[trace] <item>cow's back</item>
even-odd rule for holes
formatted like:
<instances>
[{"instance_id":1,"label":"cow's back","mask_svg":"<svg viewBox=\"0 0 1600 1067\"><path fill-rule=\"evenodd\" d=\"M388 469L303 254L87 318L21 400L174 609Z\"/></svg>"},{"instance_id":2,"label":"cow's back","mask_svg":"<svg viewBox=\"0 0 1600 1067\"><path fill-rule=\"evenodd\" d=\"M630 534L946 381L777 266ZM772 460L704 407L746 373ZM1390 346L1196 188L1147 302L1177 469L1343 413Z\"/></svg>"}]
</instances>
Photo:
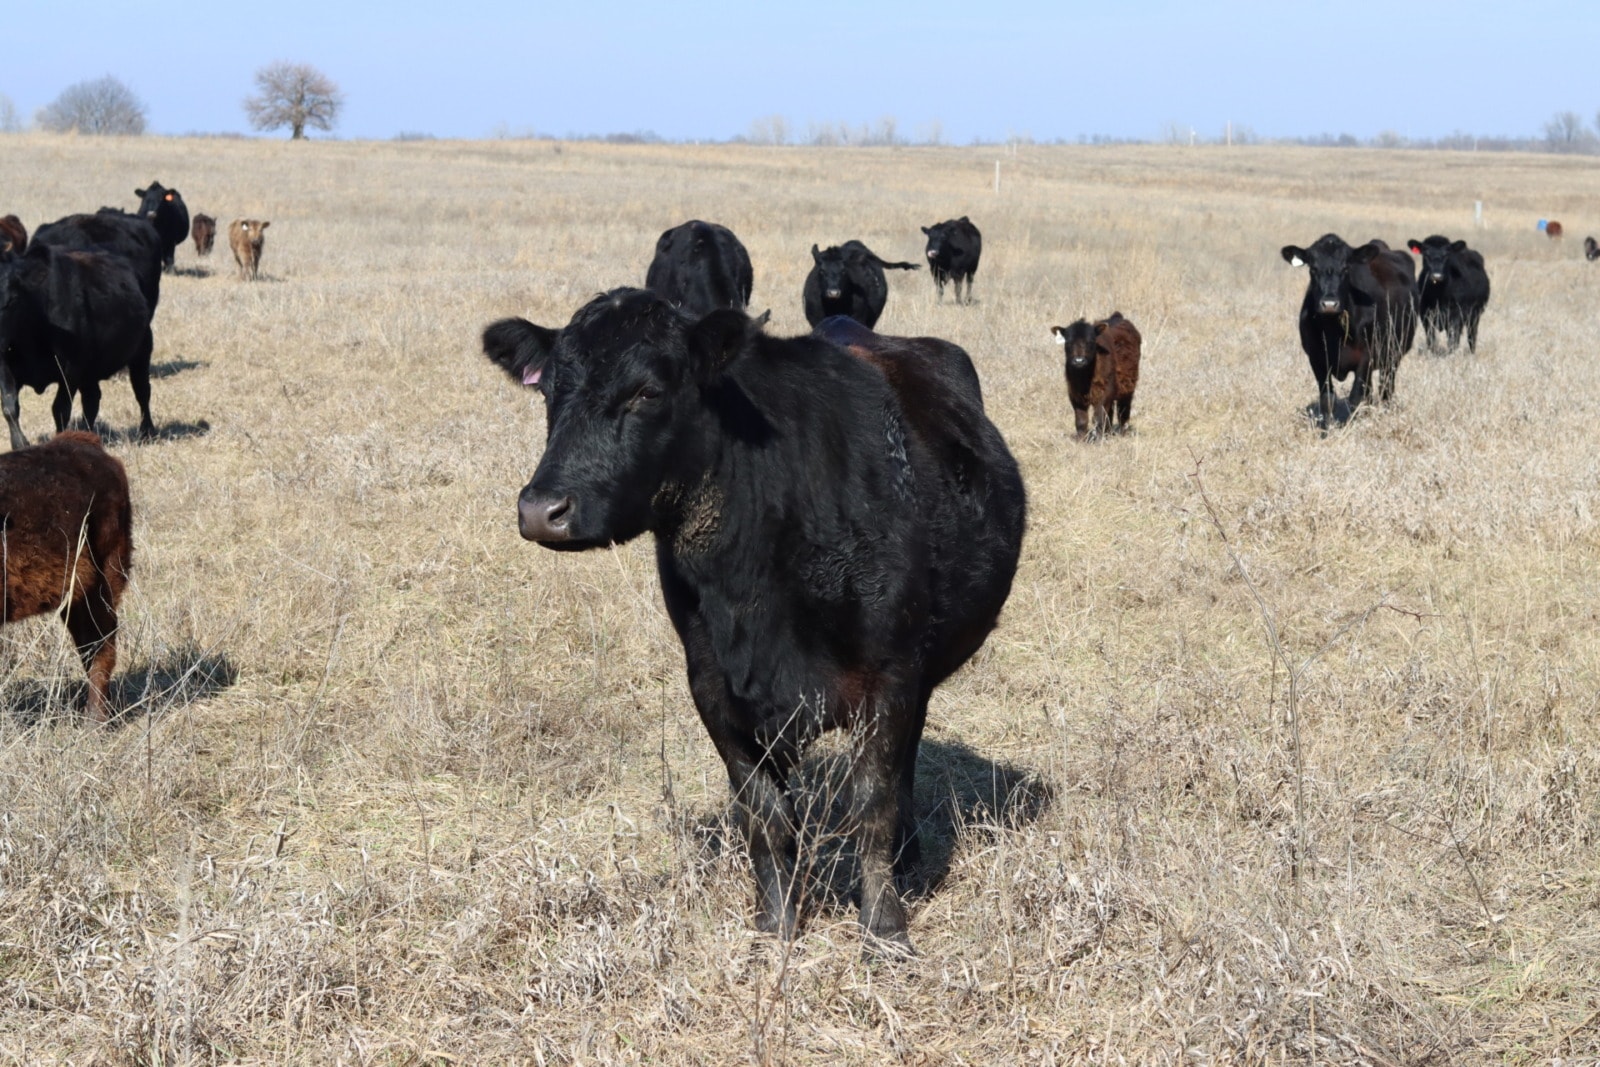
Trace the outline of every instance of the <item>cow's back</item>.
<instances>
[{"instance_id":1,"label":"cow's back","mask_svg":"<svg viewBox=\"0 0 1600 1067\"><path fill-rule=\"evenodd\" d=\"M1110 353L1114 380L1111 399L1132 398L1137 387L1142 350L1142 337L1134 324L1119 313L1115 313L1105 321L1106 327L1101 337Z\"/></svg>"},{"instance_id":2,"label":"cow's back","mask_svg":"<svg viewBox=\"0 0 1600 1067\"><path fill-rule=\"evenodd\" d=\"M1025 523L1025 492L1018 467L1000 433L985 413L980 383L972 360L961 347L941 339L886 337L830 319L827 334L841 339L847 352L871 365L883 375L898 402L931 553L932 615L928 646L927 683L931 689L975 653L993 627L1008 596L1019 555Z\"/></svg>"}]
</instances>

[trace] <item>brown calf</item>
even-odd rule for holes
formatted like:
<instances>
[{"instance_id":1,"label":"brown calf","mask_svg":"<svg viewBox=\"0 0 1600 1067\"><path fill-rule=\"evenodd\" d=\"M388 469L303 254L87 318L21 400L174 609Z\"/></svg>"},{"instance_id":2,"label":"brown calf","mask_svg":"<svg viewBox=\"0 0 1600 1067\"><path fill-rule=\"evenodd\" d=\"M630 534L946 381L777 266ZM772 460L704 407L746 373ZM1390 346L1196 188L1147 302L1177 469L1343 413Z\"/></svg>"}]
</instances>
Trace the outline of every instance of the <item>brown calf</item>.
<instances>
[{"instance_id":1,"label":"brown calf","mask_svg":"<svg viewBox=\"0 0 1600 1067\"><path fill-rule=\"evenodd\" d=\"M1545 230L1547 237L1554 240L1563 238L1564 232L1561 222L1551 220L1546 225Z\"/></svg>"},{"instance_id":2,"label":"brown calf","mask_svg":"<svg viewBox=\"0 0 1600 1067\"><path fill-rule=\"evenodd\" d=\"M210 255L213 249L214 239L216 231L216 220L210 216L203 214L196 214L193 219L191 233L197 255L204 257Z\"/></svg>"},{"instance_id":3,"label":"brown calf","mask_svg":"<svg viewBox=\"0 0 1600 1067\"><path fill-rule=\"evenodd\" d=\"M0 252L10 251L20 256L25 252L28 238L27 230L19 218L12 213L0 218Z\"/></svg>"},{"instance_id":4,"label":"brown calf","mask_svg":"<svg viewBox=\"0 0 1600 1067\"><path fill-rule=\"evenodd\" d=\"M1052 327L1052 333L1065 350L1065 374L1070 401L1074 409L1077 438L1096 437L1112 429L1114 405L1116 429L1126 431L1138 378L1142 339L1134 325L1117 311L1108 318L1091 324L1081 319L1069 326Z\"/></svg>"},{"instance_id":5,"label":"brown calf","mask_svg":"<svg viewBox=\"0 0 1600 1067\"><path fill-rule=\"evenodd\" d=\"M132 520L128 481L122 463L104 450L97 435L68 430L43 445L0 455L0 550L4 583L0 596L4 623L58 609L88 673L87 713L94 722L106 722L109 684L116 657L117 605L125 588L132 555Z\"/></svg>"},{"instance_id":6,"label":"brown calf","mask_svg":"<svg viewBox=\"0 0 1600 1067\"><path fill-rule=\"evenodd\" d=\"M229 243L239 269L240 280L254 280L258 277L259 263L264 241L264 231L271 223L267 221L235 219L229 226Z\"/></svg>"}]
</instances>

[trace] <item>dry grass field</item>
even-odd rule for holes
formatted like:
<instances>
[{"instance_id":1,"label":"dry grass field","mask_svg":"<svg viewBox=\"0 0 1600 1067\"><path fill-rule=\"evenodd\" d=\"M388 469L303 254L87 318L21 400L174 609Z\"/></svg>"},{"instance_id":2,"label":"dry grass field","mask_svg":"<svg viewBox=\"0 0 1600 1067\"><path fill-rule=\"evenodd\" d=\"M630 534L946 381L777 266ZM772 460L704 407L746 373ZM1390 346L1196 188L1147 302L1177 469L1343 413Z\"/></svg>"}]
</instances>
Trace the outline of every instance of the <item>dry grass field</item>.
<instances>
[{"instance_id":1,"label":"dry grass field","mask_svg":"<svg viewBox=\"0 0 1600 1067\"><path fill-rule=\"evenodd\" d=\"M992 191L995 149L846 149L56 138L5 137L0 206L29 224L116 203L153 178L181 189L193 213L271 219L259 283L237 282L225 247L203 262L184 246L156 317L155 443L130 441L138 413L125 380L107 383L102 427L133 481L137 545L115 686L128 714L103 731L76 720L85 684L61 626L47 616L0 632L0 1063L558 1064L1593 1063L1600 1051L1600 365L1593 351L1600 276L1577 245L1600 226L1600 170L1583 158L1262 148L1023 148ZM481 326L510 313L558 326L595 291L641 281L659 231L693 216L727 223L748 245L772 332L798 333L809 246L858 237L891 259L920 257L919 225L964 214L985 234L975 307L937 306L927 274L893 274L883 332L940 335L967 346L1030 489L1030 528L1010 605L983 652L935 695L917 788L926 859L910 898L914 961L863 963L833 794L844 747L824 744L805 773L817 874L803 936L787 951L752 934L750 876L731 832L724 772L692 709L647 542L570 557L519 540L513 505L541 450L543 413L478 352ZM1408 356L1394 403L1322 439L1301 413L1316 391L1294 327L1305 276L1277 254L1329 231L1354 239L1465 236L1486 253L1494 288L1477 356ZM1077 445L1050 325L1116 309L1144 331L1144 369L1128 438ZM24 429L49 432L48 397L24 395ZM1564 221L1565 247L1535 232L1538 217Z\"/></svg>"}]
</instances>

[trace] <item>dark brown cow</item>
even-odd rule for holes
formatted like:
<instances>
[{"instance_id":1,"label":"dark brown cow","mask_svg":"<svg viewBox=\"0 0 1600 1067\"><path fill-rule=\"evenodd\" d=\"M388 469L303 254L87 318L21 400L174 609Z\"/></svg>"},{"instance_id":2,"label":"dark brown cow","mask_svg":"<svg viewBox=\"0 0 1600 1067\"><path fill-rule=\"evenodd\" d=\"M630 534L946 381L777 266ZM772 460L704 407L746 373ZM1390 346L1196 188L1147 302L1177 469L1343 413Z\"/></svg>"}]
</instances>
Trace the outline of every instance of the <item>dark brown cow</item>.
<instances>
[{"instance_id":1,"label":"dark brown cow","mask_svg":"<svg viewBox=\"0 0 1600 1067\"><path fill-rule=\"evenodd\" d=\"M87 714L100 724L107 720L108 689L116 658L117 606L126 585L132 556L132 523L129 487L123 464L104 450L97 435L69 430L40 445L0 456L0 545L4 558L4 585L0 595L4 623L59 609L88 674Z\"/></svg>"},{"instance_id":2,"label":"dark brown cow","mask_svg":"<svg viewBox=\"0 0 1600 1067\"><path fill-rule=\"evenodd\" d=\"M271 222L251 219L235 219L229 226L229 243L239 269L240 280L255 280L258 276L260 258L264 242L264 231Z\"/></svg>"},{"instance_id":3,"label":"dark brown cow","mask_svg":"<svg viewBox=\"0 0 1600 1067\"><path fill-rule=\"evenodd\" d=\"M197 255L204 257L210 255L213 249L214 239L216 231L216 221L213 217L203 214L196 214L192 222L191 233Z\"/></svg>"},{"instance_id":4,"label":"dark brown cow","mask_svg":"<svg viewBox=\"0 0 1600 1067\"><path fill-rule=\"evenodd\" d=\"M1117 431L1126 432L1138 379L1142 340L1137 328L1118 311L1109 317L1091 324L1081 319L1069 326L1052 327L1052 333L1065 350L1065 374L1070 400L1074 410L1077 438L1097 437L1113 429L1113 413Z\"/></svg>"},{"instance_id":5,"label":"dark brown cow","mask_svg":"<svg viewBox=\"0 0 1600 1067\"><path fill-rule=\"evenodd\" d=\"M20 256L26 251L28 236L25 226L15 214L10 214L0 217L0 252L9 251Z\"/></svg>"},{"instance_id":6,"label":"dark brown cow","mask_svg":"<svg viewBox=\"0 0 1600 1067\"><path fill-rule=\"evenodd\" d=\"M1586 260L1593 261L1600 258L1600 245L1592 235L1585 239L1584 246Z\"/></svg>"},{"instance_id":7,"label":"dark brown cow","mask_svg":"<svg viewBox=\"0 0 1600 1067\"><path fill-rule=\"evenodd\" d=\"M1547 237L1553 240L1558 240L1564 237L1564 232L1561 222L1551 220L1546 225L1545 230Z\"/></svg>"}]
</instances>

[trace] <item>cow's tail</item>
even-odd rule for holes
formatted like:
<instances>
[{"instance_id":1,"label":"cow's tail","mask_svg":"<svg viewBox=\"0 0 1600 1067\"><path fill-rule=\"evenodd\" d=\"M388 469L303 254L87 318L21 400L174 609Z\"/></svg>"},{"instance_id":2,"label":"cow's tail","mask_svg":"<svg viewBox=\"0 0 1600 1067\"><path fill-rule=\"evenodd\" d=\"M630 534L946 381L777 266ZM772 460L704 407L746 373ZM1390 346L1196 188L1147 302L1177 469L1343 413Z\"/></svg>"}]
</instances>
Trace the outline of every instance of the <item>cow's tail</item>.
<instances>
[{"instance_id":1,"label":"cow's tail","mask_svg":"<svg viewBox=\"0 0 1600 1067\"><path fill-rule=\"evenodd\" d=\"M915 270L921 269L921 265L917 263L904 261L894 262L885 261L875 255L873 257L879 266L886 269Z\"/></svg>"}]
</instances>

